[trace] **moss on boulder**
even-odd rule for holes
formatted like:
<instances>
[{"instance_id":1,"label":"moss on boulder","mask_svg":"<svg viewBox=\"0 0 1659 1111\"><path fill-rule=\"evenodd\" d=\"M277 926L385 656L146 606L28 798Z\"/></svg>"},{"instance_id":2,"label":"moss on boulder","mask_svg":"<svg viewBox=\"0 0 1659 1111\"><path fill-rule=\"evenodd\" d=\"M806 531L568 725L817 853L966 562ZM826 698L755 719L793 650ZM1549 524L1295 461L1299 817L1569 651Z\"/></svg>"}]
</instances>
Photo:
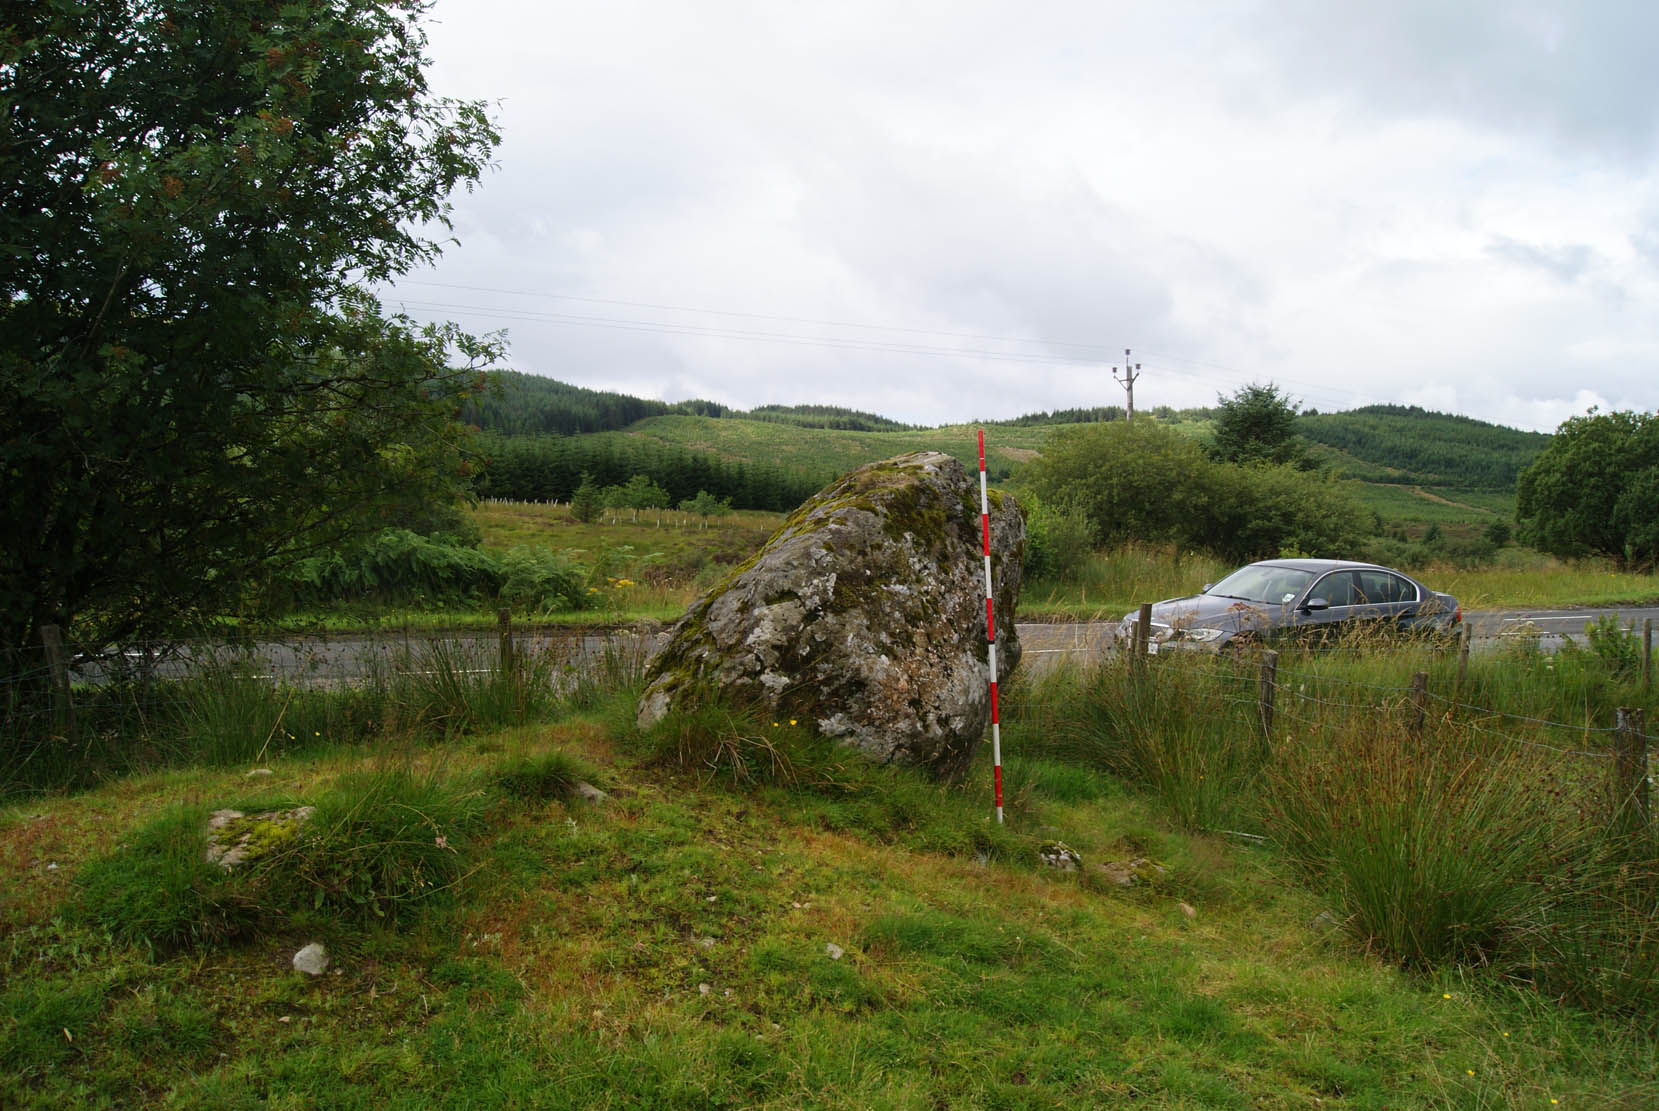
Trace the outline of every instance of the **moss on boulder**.
<instances>
[{"instance_id":1,"label":"moss on boulder","mask_svg":"<svg viewBox=\"0 0 1659 1111\"><path fill-rule=\"evenodd\" d=\"M957 460L939 452L918 452L856 469L799 507L753 558L689 608L650 662L638 716L642 728L710 693L761 703L781 715L801 719L877 761L920 765L950 777L966 767L989 724L984 562L977 486ZM992 500L991 540L999 680L1005 680L1017 665L1021 652L1014 626L1024 539L1024 518L1011 497Z\"/></svg>"}]
</instances>

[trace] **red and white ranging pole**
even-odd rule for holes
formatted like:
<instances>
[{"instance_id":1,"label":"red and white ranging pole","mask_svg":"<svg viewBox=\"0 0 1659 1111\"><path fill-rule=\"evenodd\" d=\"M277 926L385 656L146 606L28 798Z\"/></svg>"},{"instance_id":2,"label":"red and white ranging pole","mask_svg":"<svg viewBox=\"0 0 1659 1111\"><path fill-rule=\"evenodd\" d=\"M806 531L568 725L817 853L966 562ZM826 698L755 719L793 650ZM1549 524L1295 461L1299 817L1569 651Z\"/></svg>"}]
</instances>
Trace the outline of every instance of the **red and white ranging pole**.
<instances>
[{"instance_id":1,"label":"red and white ranging pole","mask_svg":"<svg viewBox=\"0 0 1659 1111\"><path fill-rule=\"evenodd\" d=\"M986 594L986 628L989 648L988 656L995 804L998 824L1003 824L1002 769L1000 750L1000 735L997 682L997 654L993 608L993 588L986 471L985 466L984 433L981 428L978 432L978 450L982 516L983 551Z\"/></svg>"}]
</instances>

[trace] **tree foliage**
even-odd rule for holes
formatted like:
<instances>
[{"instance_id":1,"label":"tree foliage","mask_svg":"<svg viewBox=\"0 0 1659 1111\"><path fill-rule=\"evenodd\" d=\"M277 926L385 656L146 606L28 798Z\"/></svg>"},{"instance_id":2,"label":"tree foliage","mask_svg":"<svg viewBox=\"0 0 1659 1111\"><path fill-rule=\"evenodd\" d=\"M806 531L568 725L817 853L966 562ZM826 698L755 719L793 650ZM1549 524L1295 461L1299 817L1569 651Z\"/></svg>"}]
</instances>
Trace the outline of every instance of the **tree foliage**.
<instances>
[{"instance_id":1,"label":"tree foliage","mask_svg":"<svg viewBox=\"0 0 1659 1111\"><path fill-rule=\"evenodd\" d=\"M1305 448L1295 428L1299 405L1270 383L1266 385L1253 384L1239 388L1230 398L1218 394L1219 404L1215 419L1212 452L1218 461L1233 463L1301 464L1305 458Z\"/></svg>"},{"instance_id":2,"label":"tree foliage","mask_svg":"<svg viewBox=\"0 0 1659 1111\"><path fill-rule=\"evenodd\" d=\"M93 640L158 631L233 603L274 558L295 559L377 530L382 509L392 516L459 484L464 463L455 415L493 349L454 330L385 316L364 288L435 258L440 246L421 229L444 225L448 193L479 178L496 138L482 107L427 95L421 3L368 0L223 0L209 5L167 0L47 0L7 7L0 36L0 446L6 531L0 542L0 644L32 642L41 623L62 624Z\"/></svg>"},{"instance_id":3,"label":"tree foliage","mask_svg":"<svg viewBox=\"0 0 1659 1111\"><path fill-rule=\"evenodd\" d=\"M1583 416L1570 418L1561 425L1548 445L1519 477L1517 488L1517 513L1522 541L1559 557L1604 553L1629 564L1650 565L1659 560L1659 414L1624 411L1597 414L1594 410Z\"/></svg>"},{"instance_id":4,"label":"tree foliage","mask_svg":"<svg viewBox=\"0 0 1659 1111\"><path fill-rule=\"evenodd\" d=\"M1295 426L1304 439L1321 447L1320 463L1332 458L1350 477L1378 483L1446 485L1485 490L1510 490L1519 476L1549 441L1543 434L1508 428L1468 417L1429 411L1416 406L1376 405L1338 413L1302 413Z\"/></svg>"},{"instance_id":5,"label":"tree foliage","mask_svg":"<svg viewBox=\"0 0 1659 1111\"><path fill-rule=\"evenodd\" d=\"M1141 420L1080 427L1055 433L1042 457L1023 468L1020 481L1043 503L1067 507L1094 523L1093 543L1102 547L1133 540L1171 542L1239 560L1292 552L1313 556L1351 556L1366 534L1367 515L1341 484L1289 466L1224 464L1212 461L1197 443L1168 426Z\"/></svg>"},{"instance_id":6,"label":"tree foliage","mask_svg":"<svg viewBox=\"0 0 1659 1111\"><path fill-rule=\"evenodd\" d=\"M640 474L668 495L664 504L675 504L704 490L742 509L789 511L834 478L833 472L810 474L792 469L730 461L708 453L671 447L650 439L615 433L575 436L481 436L478 443L485 459L476 484L479 495L514 500L570 500L586 474L600 490L625 483Z\"/></svg>"}]
</instances>

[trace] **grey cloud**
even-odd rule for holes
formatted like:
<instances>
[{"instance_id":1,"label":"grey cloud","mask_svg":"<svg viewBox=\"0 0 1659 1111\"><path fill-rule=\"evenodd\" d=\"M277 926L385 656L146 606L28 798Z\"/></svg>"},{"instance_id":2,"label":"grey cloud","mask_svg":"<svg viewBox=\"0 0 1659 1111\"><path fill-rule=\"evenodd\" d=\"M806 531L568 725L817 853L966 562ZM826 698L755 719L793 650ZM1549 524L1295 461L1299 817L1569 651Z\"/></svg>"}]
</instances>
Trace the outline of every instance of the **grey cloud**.
<instances>
[{"instance_id":1,"label":"grey cloud","mask_svg":"<svg viewBox=\"0 0 1659 1111\"><path fill-rule=\"evenodd\" d=\"M1563 282L1573 282L1584 276L1598 260L1593 248L1582 243L1558 246L1543 246L1500 236L1486 247L1486 253L1492 257L1545 271Z\"/></svg>"},{"instance_id":2,"label":"grey cloud","mask_svg":"<svg viewBox=\"0 0 1659 1111\"><path fill-rule=\"evenodd\" d=\"M1534 0L1396 0L1390 3L1331 3L1326 0L1295 0L1262 8L1257 25L1279 61L1279 80L1290 95L1323 89L1349 93L1375 114L1444 116L1516 133L1540 135L1563 151L1587 150L1612 159L1639 161L1652 155L1659 135L1659 69L1652 54L1659 39L1659 7L1646 0L1584 0L1575 4Z\"/></svg>"}]
</instances>

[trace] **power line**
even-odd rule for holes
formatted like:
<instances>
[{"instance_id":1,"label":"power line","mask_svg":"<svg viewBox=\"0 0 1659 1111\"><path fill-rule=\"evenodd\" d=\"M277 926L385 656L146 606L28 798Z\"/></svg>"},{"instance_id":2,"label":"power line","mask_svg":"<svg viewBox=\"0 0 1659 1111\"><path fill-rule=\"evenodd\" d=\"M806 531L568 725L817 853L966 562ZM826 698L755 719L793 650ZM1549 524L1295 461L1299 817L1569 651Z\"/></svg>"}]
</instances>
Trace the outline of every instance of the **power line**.
<instances>
[{"instance_id":1,"label":"power line","mask_svg":"<svg viewBox=\"0 0 1659 1111\"><path fill-rule=\"evenodd\" d=\"M587 303L694 313L708 315L886 331L971 340L979 342L1002 342L1055 347L1071 347L1105 353L1109 349L1102 344L1023 337L1009 337L824 319L705 308L652 302L597 298L566 294L520 290L409 279L404 279L400 283L505 295L576 301Z\"/></svg>"},{"instance_id":2,"label":"power line","mask_svg":"<svg viewBox=\"0 0 1659 1111\"><path fill-rule=\"evenodd\" d=\"M716 328L692 324L541 312L449 303L401 300L396 303L403 307L444 312L452 311L469 313L485 319L513 320L605 328L618 330L698 337L786 343L796 345L900 354L980 358L1027 363L1035 362L1062 365L1087 365L1095 361L1079 357L1029 352L1013 352L966 348L954 348L858 339Z\"/></svg>"}]
</instances>

